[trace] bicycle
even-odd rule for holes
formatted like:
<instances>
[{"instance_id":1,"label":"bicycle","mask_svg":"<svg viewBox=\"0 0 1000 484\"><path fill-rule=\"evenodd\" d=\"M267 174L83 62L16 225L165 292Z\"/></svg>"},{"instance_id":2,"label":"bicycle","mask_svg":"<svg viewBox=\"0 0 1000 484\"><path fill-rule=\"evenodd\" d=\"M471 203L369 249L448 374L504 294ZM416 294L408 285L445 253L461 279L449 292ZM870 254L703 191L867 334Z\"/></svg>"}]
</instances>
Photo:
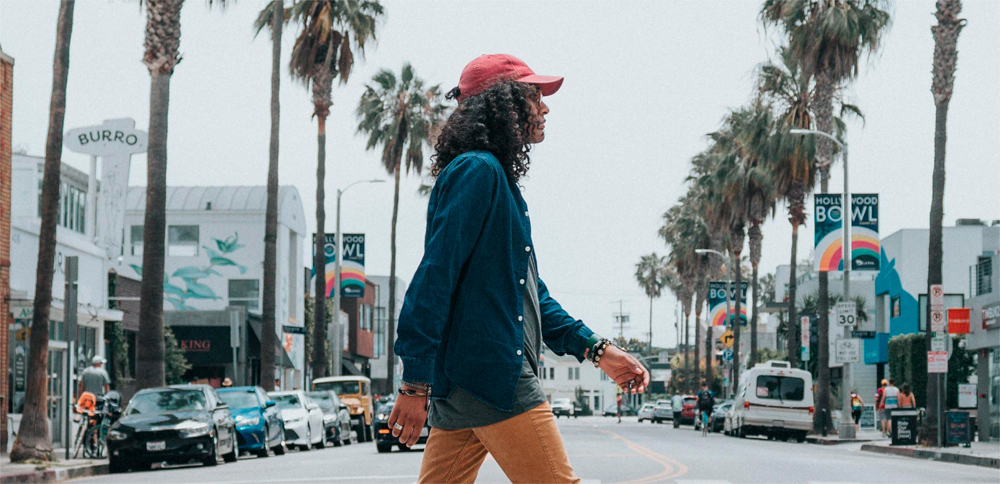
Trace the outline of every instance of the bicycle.
<instances>
[{"instance_id":1,"label":"bicycle","mask_svg":"<svg viewBox=\"0 0 1000 484\"><path fill-rule=\"evenodd\" d=\"M102 459L106 457L106 439L110 428L115 422L120 414L119 396L117 392L112 391L99 400L91 394L93 405L87 398L88 392L83 393L75 411L86 417L78 432L74 450L73 458L77 458L82 451L84 458L97 459Z\"/></svg>"}]
</instances>

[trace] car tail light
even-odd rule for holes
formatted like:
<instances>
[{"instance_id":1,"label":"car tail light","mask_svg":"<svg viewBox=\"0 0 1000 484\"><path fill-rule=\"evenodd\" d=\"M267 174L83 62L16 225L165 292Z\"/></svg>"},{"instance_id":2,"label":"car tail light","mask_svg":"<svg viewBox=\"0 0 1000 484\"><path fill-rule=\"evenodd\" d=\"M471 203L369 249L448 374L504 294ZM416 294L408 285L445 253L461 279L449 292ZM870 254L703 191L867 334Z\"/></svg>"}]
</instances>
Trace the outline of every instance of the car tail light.
<instances>
[{"instance_id":1,"label":"car tail light","mask_svg":"<svg viewBox=\"0 0 1000 484\"><path fill-rule=\"evenodd\" d=\"M750 407L750 403L749 401L745 401L744 403L744 407L745 409L749 409Z\"/></svg>"},{"instance_id":2,"label":"car tail light","mask_svg":"<svg viewBox=\"0 0 1000 484\"><path fill-rule=\"evenodd\" d=\"M814 406L810 406L808 410L810 415L814 414L815 408L814 410Z\"/></svg>"}]
</instances>

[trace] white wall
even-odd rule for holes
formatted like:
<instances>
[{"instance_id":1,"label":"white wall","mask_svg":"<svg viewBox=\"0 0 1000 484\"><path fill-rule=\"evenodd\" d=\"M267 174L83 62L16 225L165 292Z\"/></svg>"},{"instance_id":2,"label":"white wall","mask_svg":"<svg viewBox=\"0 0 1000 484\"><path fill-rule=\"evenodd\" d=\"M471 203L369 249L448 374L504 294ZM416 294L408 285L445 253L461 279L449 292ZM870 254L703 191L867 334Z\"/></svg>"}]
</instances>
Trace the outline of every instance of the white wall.
<instances>
[{"instance_id":1,"label":"white wall","mask_svg":"<svg viewBox=\"0 0 1000 484\"><path fill-rule=\"evenodd\" d=\"M616 391L614 381L609 378L598 368L588 361L580 363L573 356L557 356L553 352L543 349L544 362L539 367L550 373L551 368L555 368L554 377L549 379L549 375L541 379L542 388L549 401L559 398L568 398L576 400L576 387L582 387L594 412L598 413L615 401ZM580 379L569 379L569 368L579 369ZM593 396L600 396L600 408L593 408L594 403Z\"/></svg>"}]
</instances>

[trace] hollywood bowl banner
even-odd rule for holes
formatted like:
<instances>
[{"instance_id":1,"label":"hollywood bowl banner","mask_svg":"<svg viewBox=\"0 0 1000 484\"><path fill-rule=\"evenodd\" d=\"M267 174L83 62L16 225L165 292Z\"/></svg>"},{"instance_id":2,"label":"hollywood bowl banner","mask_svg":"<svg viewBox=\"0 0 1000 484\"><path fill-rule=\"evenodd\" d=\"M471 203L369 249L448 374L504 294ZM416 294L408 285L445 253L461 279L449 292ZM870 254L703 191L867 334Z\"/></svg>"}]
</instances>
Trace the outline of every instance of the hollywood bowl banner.
<instances>
[{"instance_id":1,"label":"hollywood bowl banner","mask_svg":"<svg viewBox=\"0 0 1000 484\"><path fill-rule=\"evenodd\" d=\"M713 281L709 283L709 293L708 297L709 309L709 316L712 326L721 326L725 325L726 319L726 290L727 282L723 281ZM748 311L745 303L748 286L748 282L741 282L741 286L740 296L741 306L740 317L741 325L746 325L748 318ZM736 287L734 282L729 282L730 294L730 318L735 314L736 294Z\"/></svg>"},{"instance_id":2,"label":"hollywood bowl banner","mask_svg":"<svg viewBox=\"0 0 1000 484\"><path fill-rule=\"evenodd\" d=\"M843 219L842 196L838 194L817 194L814 198L814 228L815 232L814 241L814 266L817 271L824 272L839 271L843 270Z\"/></svg>"},{"instance_id":3,"label":"hollywood bowl banner","mask_svg":"<svg viewBox=\"0 0 1000 484\"><path fill-rule=\"evenodd\" d=\"M341 265L341 297L348 298L355 298L364 297L365 291L365 234L343 234L342 238L344 259ZM333 297L335 288L336 240L336 234L325 234L325 240L324 252L325 258L325 276L327 297ZM311 275L315 278L315 268Z\"/></svg>"},{"instance_id":4,"label":"hollywood bowl banner","mask_svg":"<svg viewBox=\"0 0 1000 484\"><path fill-rule=\"evenodd\" d=\"M851 232L851 246L852 270L867 270L876 271L880 270L880 241L878 231L878 194L851 194L851 211L852 215Z\"/></svg>"}]
</instances>

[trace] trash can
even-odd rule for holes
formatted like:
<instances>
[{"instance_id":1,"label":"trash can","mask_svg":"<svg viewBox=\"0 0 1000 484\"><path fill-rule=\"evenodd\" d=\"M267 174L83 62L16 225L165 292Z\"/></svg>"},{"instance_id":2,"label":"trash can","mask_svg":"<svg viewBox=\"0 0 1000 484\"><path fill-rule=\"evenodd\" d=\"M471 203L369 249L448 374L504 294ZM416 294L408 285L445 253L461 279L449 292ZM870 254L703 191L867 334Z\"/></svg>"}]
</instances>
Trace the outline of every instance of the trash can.
<instances>
[{"instance_id":1,"label":"trash can","mask_svg":"<svg viewBox=\"0 0 1000 484\"><path fill-rule=\"evenodd\" d=\"M901 410L897 409L892 411L891 418L891 445L917 445L917 434L918 430L917 421L918 412L915 410Z\"/></svg>"}]
</instances>

